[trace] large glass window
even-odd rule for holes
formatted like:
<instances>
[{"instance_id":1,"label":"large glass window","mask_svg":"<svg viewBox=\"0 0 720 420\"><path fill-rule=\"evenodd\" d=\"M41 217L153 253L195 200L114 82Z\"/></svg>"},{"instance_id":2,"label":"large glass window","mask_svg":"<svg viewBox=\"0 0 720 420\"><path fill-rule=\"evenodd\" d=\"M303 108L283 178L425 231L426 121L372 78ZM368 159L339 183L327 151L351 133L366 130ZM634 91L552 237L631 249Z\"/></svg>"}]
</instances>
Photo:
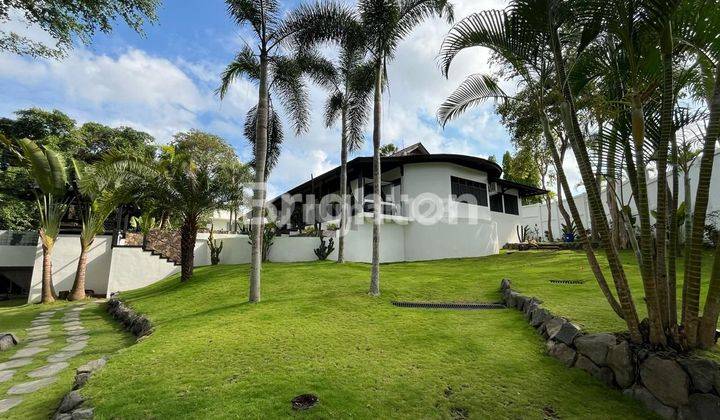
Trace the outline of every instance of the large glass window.
<instances>
[{"instance_id":1,"label":"large glass window","mask_svg":"<svg viewBox=\"0 0 720 420\"><path fill-rule=\"evenodd\" d=\"M479 205L482 206L488 206L487 185L483 183L452 176L451 179L451 193L455 201ZM468 195L475 198L474 202L467 197Z\"/></svg>"},{"instance_id":2,"label":"large glass window","mask_svg":"<svg viewBox=\"0 0 720 420\"><path fill-rule=\"evenodd\" d=\"M504 200L504 211L508 214L519 215L518 197L514 195L508 194L503 194Z\"/></svg>"},{"instance_id":3,"label":"large glass window","mask_svg":"<svg viewBox=\"0 0 720 420\"><path fill-rule=\"evenodd\" d=\"M496 193L491 195L489 201L490 205L490 210L496 212L503 212L503 194L501 193Z\"/></svg>"}]
</instances>

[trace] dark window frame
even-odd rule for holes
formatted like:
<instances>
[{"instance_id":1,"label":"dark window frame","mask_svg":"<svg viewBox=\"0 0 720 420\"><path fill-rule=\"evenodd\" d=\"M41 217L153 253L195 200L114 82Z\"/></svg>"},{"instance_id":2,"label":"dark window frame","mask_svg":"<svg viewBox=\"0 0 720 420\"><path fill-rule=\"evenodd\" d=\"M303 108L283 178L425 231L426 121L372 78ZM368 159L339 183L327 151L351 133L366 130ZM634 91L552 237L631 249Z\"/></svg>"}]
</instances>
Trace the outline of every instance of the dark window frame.
<instances>
[{"instance_id":1,"label":"dark window frame","mask_svg":"<svg viewBox=\"0 0 720 420\"><path fill-rule=\"evenodd\" d=\"M519 215L519 197L515 195L511 194L503 194L503 201L504 213L514 215ZM509 200L510 197L513 200Z\"/></svg>"},{"instance_id":2,"label":"dark window frame","mask_svg":"<svg viewBox=\"0 0 720 420\"><path fill-rule=\"evenodd\" d=\"M493 212L503 213L504 211L504 203L503 193L495 193L490 195L490 199L489 202L490 206L490 210Z\"/></svg>"},{"instance_id":3,"label":"dark window frame","mask_svg":"<svg viewBox=\"0 0 720 420\"><path fill-rule=\"evenodd\" d=\"M457 199L461 196L467 194L474 196L477 202L472 204L485 207L488 207L488 189L486 183L471 180L454 176L451 176L450 179L452 200L469 204L465 201Z\"/></svg>"}]
</instances>

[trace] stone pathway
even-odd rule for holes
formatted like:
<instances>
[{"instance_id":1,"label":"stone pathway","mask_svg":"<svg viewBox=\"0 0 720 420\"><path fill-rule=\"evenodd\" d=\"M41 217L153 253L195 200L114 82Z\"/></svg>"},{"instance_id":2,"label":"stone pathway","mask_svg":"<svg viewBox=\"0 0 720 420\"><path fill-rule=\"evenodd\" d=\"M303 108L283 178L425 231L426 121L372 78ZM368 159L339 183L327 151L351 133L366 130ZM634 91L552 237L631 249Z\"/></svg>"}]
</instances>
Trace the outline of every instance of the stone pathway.
<instances>
[{"instance_id":1,"label":"stone pathway","mask_svg":"<svg viewBox=\"0 0 720 420\"><path fill-rule=\"evenodd\" d=\"M57 380L57 375L70 365L67 361L82 353L88 343L90 336L80 320L80 312L85 309L85 305L81 305L62 310L56 309L40 313L31 323L25 342L21 343L18 349L7 361L0 363L0 383L15 382L8 390L6 398L0 394L0 414L7 412L19 404L30 394L48 386ZM57 312L64 314L60 321L67 345L53 354L46 355L49 346L56 341L49 337L55 323L54 317ZM17 369L32 363L37 357L45 357L47 363L42 366L24 374L17 374Z\"/></svg>"}]
</instances>

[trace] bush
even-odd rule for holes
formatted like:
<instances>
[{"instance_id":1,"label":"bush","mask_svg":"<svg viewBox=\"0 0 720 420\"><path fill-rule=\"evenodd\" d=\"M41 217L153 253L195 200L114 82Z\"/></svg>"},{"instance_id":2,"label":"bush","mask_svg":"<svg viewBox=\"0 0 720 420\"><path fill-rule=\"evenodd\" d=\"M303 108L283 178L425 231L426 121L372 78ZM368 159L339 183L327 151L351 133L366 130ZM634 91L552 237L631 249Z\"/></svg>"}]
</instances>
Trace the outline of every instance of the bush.
<instances>
[{"instance_id":1,"label":"bush","mask_svg":"<svg viewBox=\"0 0 720 420\"><path fill-rule=\"evenodd\" d=\"M214 239L213 231L214 233L214 227L211 225L210 233L207 241L210 252L211 265L218 265L220 260L220 254L223 248L223 241L220 241L219 245Z\"/></svg>"},{"instance_id":2,"label":"bush","mask_svg":"<svg viewBox=\"0 0 720 420\"><path fill-rule=\"evenodd\" d=\"M720 211L713 211L707 215L706 219L706 223L704 227L704 240L706 244L714 248L718 246L718 242L720 242Z\"/></svg>"},{"instance_id":3,"label":"bush","mask_svg":"<svg viewBox=\"0 0 720 420\"><path fill-rule=\"evenodd\" d=\"M334 239L331 237L326 245L325 238L321 236L320 239L320 246L314 250L315 255L322 261L327 259L329 255L333 252L334 248Z\"/></svg>"}]
</instances>

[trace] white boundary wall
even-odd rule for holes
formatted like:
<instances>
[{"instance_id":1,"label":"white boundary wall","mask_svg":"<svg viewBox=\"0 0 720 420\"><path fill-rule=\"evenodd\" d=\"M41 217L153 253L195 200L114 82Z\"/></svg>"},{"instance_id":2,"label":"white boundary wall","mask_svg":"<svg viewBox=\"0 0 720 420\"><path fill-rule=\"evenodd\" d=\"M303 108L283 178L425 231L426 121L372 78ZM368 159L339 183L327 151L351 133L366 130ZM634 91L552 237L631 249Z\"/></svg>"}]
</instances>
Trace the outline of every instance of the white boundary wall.
<instances>
[{"instance_id":1,"label":"white boundary wall","mask_svg":"<svg viewBox=\"0 0 720 420\"><path fill-rule=\"evenodd\" d=\"M521 207L522 224L533 227L537 225L540 234L547 230L547 221L548 215L546 203L525 206ZM709 213L720 209L720 151L715 154L711 182L710 198L708 208ZM584 225L588 230L591 226L588 201L586 192L573 196ZM557 238L561 236L560 224L564 220L558 209L557 200L553 200L551 207L553 235ZM689 171L693 203L698 183L698 175L701 157L697 157ZM657 196L657 178L648 181L648 195L649 207L652 211L656 208ZM629 200L634 215L636 213L636 209L632 194L630 183L626 181L623 185L622 191L616 193L623 198L623 203L627 204ZM683 172L679 174L679 202L683 201L684 195ZM601 194L606 213L608 212L606 191L604 187ZM668 168L668 184L672 189L672 174ZM567 203L563 200L564 207L570 213Z\"/></svg>"}]
</instances>

